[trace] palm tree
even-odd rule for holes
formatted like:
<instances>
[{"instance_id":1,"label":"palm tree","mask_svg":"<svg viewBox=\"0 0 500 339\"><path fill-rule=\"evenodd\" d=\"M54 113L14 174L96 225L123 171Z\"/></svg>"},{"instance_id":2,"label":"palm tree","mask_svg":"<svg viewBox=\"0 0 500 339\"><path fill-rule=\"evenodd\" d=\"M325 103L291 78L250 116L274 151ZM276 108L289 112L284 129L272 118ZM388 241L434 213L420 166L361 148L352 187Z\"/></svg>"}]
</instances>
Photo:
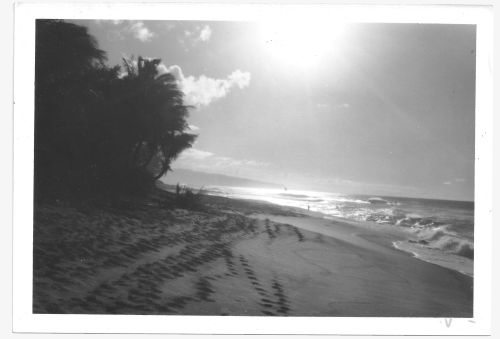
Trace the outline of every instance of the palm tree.
<instances>
[{"instance_id":1,"label":"palm tree","mask_svg":"<svg viewBox=\"0 0 500 339\"><path fill-rule=\"evenodd\" d=\"M130 145L130 153L129 162L134 169L148 172L155 181L165 174L170 168L171 162L177 158L182 151L192 146L197 136L186 132L188 125L186 119L191 107L184 104L184 95L178 85L176 78L171 73L159 74L158 69L161 60L138 57L137 59L124 59L124 67L127 75L121 79L127 98L124 109L128 114L129 126L126 137L131 139L126 143Z\"/></svg>"},{"instance_id":2,"label":"palm tree","mask_svg":"<svg viewBox=\"0 0 500 339\"><path fill-rule=\"evenodd\" d=\"M155 181L169 171L171 162L185 149L192 145L197 136L185 132L188 127L186 120L190 107L184 104L183 95L173 74L158 74L159 59L124 60L125 76L119 77L120 66L111 68L105 65L106 54L97 47L96 40L88 33L86 28L59 20L38 20L36 36L35 105L35 187L57 187L70 188L71 194L94 188L136 188Z\"/></svg>"}]
</instances>

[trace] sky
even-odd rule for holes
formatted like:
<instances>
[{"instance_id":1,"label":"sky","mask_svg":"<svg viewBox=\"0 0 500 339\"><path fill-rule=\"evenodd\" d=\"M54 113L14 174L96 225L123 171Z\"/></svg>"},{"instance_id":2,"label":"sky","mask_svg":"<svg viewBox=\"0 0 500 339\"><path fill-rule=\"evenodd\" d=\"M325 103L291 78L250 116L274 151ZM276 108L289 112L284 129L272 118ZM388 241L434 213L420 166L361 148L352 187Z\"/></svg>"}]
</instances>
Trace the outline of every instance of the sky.
<instances>
[{"instance_id":1,"label":"sky","mask_svg":"<svg viewBox=\"0 0 500 339\"><path fill-rule=\"evenodd\" d=\"M281 184L291 188L334 192L463 200L474 200L475 25L417 24L341 24L315 21L291 22L284 20L270 22L138 21L80 21L97 40L100 48L107 52L109 65L120 64L123 57L140 56L162 59L159 72L170 72L175 75L188 103L194 106L188 119L192 132L198 134L197 142L173 163L173 167L236 176Z\"/></svg>"}]
</instances>

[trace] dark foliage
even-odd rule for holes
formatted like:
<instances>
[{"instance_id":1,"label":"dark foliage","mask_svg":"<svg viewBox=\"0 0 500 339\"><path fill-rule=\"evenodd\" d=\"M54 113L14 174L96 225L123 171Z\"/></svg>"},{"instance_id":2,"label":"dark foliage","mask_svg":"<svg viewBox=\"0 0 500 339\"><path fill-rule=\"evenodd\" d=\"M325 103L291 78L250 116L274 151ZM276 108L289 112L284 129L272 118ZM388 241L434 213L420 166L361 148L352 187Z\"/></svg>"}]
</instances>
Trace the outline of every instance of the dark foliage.
<instances>
[{"instance_id":1,"label":"dark foliage","mask_svg":"<svg viewBox=\"0 0 500 339\"><path fill-rule=\"evenodd\" d=\"M175 199L176 203L179 207L191 210L202 210L204 206L202 200L204 196L203 192L203 188L199 189L196 194L190 187L185 186L181 186L177 183L176 190Z\"/></svg>"},{"instance_id":2,"label":"dark foliage","mask_svg":"<svg viewBox=\"0 0 500 339\"><path fill-rule=\"evenodd\" d=\"M187 125L186 120L190 107L183 104L183 95L172 74L158 74L159 59L149 60L140 57L136 60L124 60L123 73L120 66L107 67L105 52L99 49L95 40L84 27L58 20L36 20L35 117L35 198L41 198L50 193L80 197L108 191L113 192L147 190L155 181L169 170L171 162L185 149L191 146L196 136L185 132Z\"/></svg>"}]
</instances>

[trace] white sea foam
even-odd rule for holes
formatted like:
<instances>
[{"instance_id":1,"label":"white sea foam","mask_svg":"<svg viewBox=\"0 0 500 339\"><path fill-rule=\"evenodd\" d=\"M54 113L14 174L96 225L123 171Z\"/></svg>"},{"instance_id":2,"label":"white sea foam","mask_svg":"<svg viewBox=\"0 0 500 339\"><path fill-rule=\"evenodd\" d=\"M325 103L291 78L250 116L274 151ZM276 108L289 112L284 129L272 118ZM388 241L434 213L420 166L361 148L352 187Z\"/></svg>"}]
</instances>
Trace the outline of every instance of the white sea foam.
<instances>
[{"instance_id":1,"label":"white sea foam","mask_svg":"<svg viewBox=\"0 0 500 339\"><path fill-rule=\"evenodd\" d=\"M415 232L418 238L418 243L427 245L428 247L438 249L448 253L452 253L461 256L473 259L474 255L474 246L473 241L462 236L450 230L450 225L443 225L443 226L427 229L422 229Z\"/></svg>"},{"instance_id":2,"label":"white sea foam","mask_svg":"<svg viewBox=\"0 0 500 339\"><path fill-rule=\"evenodd\" d=\"M413 243L406 241L393 242L393 246L397 249L407 252L411 254L418 259L452 269L461 273L471 276L473 276L473 260L466 257L457 255L452 253L448 253L417 243Z\"/></svg>"}]
</instances>

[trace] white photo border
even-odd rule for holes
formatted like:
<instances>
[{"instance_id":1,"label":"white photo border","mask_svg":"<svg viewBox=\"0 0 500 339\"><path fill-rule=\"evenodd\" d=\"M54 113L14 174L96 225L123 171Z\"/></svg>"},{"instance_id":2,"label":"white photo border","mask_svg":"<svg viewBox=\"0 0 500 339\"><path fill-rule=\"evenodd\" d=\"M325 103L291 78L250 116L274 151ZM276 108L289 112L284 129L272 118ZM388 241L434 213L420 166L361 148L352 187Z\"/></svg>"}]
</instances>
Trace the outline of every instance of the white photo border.
<instances>
[{"instance_id":1,"label":"white photo border","mask_svg":"<svg viewBox=\"0 0 500 339\"><path fill-rule=\"evenodd\" d=\"M183 334L292 334L421 335L488 335L491 330L492 210L493 100L493 12L491 6L426 6L415 5L393 6L369 5L346 6L325 4L321 5L206 4L130 3L75 3L57 4L24 3L15 5L14 86L14 156L13 231L13 332L90 333L160 333ZM418 318L308 317L226 317L210 316L56 315L32 314L33 194L35 24L37 18L70 19L104 19L249 21L268 20L284 15L295 16L311 15L349 22L470 24L477 26L476 76L475 175L475 207L474 318Z\"/></svg>"}]
</instances>

